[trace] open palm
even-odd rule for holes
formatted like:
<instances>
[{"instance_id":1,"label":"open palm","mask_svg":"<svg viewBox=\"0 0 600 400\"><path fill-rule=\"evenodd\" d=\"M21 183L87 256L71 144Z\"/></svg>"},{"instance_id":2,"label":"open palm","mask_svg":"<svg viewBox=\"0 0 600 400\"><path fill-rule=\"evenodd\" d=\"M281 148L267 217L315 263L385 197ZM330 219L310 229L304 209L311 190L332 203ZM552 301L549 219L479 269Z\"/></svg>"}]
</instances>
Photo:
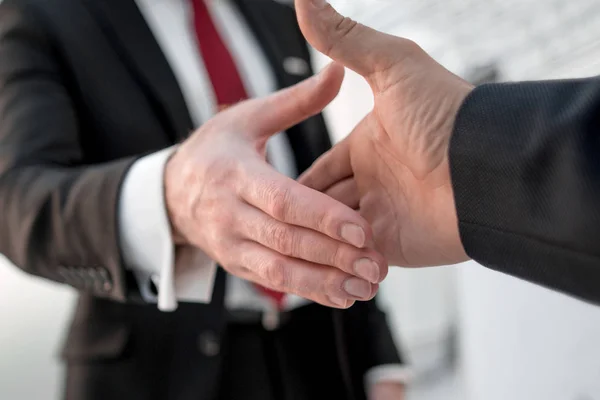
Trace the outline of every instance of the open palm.
<instances>
[{"instance_id":1,"label":"open palm","mask_svg":"<svg viewBox=\"0 0 600 400\"><path fill-rule=\"evenodd\" d=\"M369 82L375 97L375 107L346 139L325 155L301 178L301 182L359 209L361 213L372 225L377 246L392 264L406 266L438 265L459 262L466 258L459 238L449 171L447 151L456 111L473 87L443 68L411 41L377 32L339 15L334 9L315 0L297 0L296 4L300 23L306 37L314 47L359 73ZM350 181L354 184L341 184Z\"/></svg>"}]
</instances>

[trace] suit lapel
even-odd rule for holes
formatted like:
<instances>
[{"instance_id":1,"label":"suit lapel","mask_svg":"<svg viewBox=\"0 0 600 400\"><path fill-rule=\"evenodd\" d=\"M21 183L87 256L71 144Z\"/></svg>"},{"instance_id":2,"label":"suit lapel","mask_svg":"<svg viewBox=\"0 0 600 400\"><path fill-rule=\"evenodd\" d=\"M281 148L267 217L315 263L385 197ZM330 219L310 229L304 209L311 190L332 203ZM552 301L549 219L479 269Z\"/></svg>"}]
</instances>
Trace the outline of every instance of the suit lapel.
<instances>
[{"instance_id":1,"label":"suit lapel","mask_svg":"<svg viewBox=\"0 0 600 400\"><path fill-rule=\"evenodd\" d=\"M173 141L178 141L188 136L194 128L190 114L173 72L134 0L84 0L88 7L93 10L107 36L127 67L131 70L131 74L155 105L155 111L163 122L165 130ZM313 73L309 64L309 54L298 27L293 8L272 0L234 0L261 45L273 69L280 88L287 87L309 77ZM329 142L326 130L320 117L315 117L311 123L305 124L287 132L299 169L303 170L317 156L327 148L321 144Z\"/></svg>"},{"instance_id":2,"label":"suit lapel","mask_svg":"<svg viewBox=\"0 0 600 400\"><path fill-rule=\"evenodd\" d=\"M280 88L289 86L309 77L313 73L307 61L306 47L304 46L303 39L298 29L294 9L273 0L233 0L246 19L251 29L256 36L273 68Z\"/></svg>"},{"instance_id":3,"label":"suit lapel","mask_svg":"<svg viewBox=\"0 0 600 400\"><path fill-rule=\"evenodd\" d=\"M161 113L161 120L165 121L165 128L174 141L186 137L193 128L193 124L184 99L174 75L166 59L141 13L133 0L85 0L89 7L94 9L94 13L100 20L102 26L110 40L114 42L115 49L119 52L125 63L131 70L132 75L157 104L157 112Z\"/></svg>"},{"instance_id":4,"label":"suit lapel","mask_svg":"<svg viewBox=\"0 0 600 400\"><path fill-rule=\"evenodd\" d=\"M312 72L308 48L297 24L296 15L293 7L274 0L234 0L260 44L273 69L280 88L291 86L311 76ZM287 136L294 152L296 164L300 172L306 169L320 155L330 147L330 140L322 116L319 115L308 120L287 131Z\"/></svg>"}]
</instances>

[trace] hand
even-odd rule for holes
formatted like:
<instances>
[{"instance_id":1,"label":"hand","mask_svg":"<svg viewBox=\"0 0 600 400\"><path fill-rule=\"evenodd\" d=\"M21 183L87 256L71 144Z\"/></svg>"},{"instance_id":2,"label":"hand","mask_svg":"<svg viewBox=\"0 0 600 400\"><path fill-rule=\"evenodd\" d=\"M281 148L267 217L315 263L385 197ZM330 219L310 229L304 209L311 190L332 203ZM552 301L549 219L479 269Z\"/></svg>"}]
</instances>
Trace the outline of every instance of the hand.
<instances>
[{"instance_id":1,"label":"hand","mask_svg":"<svg viewBox=\"0 0 600 400\"><path fill-rule=\"evenodd\" d=\"M374 385L370 390L368 398L370 400L404 400L405 396L405 387L403 384L395 382L379 382Z\"/></svg>"},{"instance_id":2,"label":"hand","mask_svg":"<svg viewBox=\"0 0 600 400\"><path fill-rule=\"evenodd\" d=\"M296 294L331 307L348 308L356 300L372 299L387 272L387 262L381 255L365 246L373 239L367 222L352 209L319 192L309 189L278 173L265 160L266 142L271 135L284 130L321 111L338 93L343 77L343 67L334 64L320 74L297 85L262 99L249 100L220 113L197 130L178 150L168 162L165 173L165 197L174 235L178 244L190 244L201 249L231 273L274 290Z\"/></svg>"},{"instance_id":3,"label":"hand","mask_svg":"<svg viewBox=\"0 0 600 400\"><path fill-rule=\"evenodd\" d=\"M393 265L410 266L443 265L464 261L468 259L460 240L449 169L448 154L449 142L458 109L473 87L443 68L414 43L406 39L380 33L341 16L323 0L296 0L296 8L302 30L309 42L317 49L360 74L369 82L375 97L375 107L347 138L319 160L299 181L307 186L324 192L354 208L360 208L360 212L372 225L377 247Z\"/></svg>"}]
</instances>

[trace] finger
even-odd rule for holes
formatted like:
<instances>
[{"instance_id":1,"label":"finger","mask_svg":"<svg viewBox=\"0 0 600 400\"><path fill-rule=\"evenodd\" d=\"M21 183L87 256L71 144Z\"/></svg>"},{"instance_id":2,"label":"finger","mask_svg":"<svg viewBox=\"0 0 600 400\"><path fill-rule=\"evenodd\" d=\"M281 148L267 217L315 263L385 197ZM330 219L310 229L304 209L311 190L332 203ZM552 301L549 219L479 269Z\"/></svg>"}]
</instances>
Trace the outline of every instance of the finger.
<instances>
[{"instance_id":1,"label":"finger","mask_svg":"<svg viewBox=\"0 0 600 400\"><path fill-rule=\"evenodd\" d=\"M338 182L323 192L326 193L325 194L342 203L353 209L359 209L360 197L355 179L351 177Z\"/></svg>"},{"instance_id":2,"label":"finger","mask_svg":"<svg viewBox=\"0 0 600 400\"><path fill-rule=\"evenodd\" d=\"M266 164L251 171L253 176L248 176L240 190L239 194L244 201L282 222L311 229L322 233L334 239L343 241L361 249L372 239L372 232L368 223L356 211L324 194L300 184L295 181L276 172Z\"/></svg>"},{"instance_id":3,"label":"finger","mask_svg":"<svg viewBox=\"0 0 600 400\"><path fill-rule=\"evenodd\" d=\"M376 31L339 14L326 0L296 0L295 5L301 30L310 44L319 51L366 77L377 71L384 70L399 59L404 46L398 46L405 40Z\"/></svg>"},{"instance_id":4,"label":"finger","mask_svg":"<svg viewBox=\"0 0 600 400\"><path fill-rule=\"evenodd\" d=\"M247 241L239 245L239 265L243 267L237 275L276 291L294 294L328 306L340 308L345 308L355 300L371 300L375 295L379 286L348 274L338 269L312 263L282 255L255 242Z\"/></svg>"},{"instance_id":5,"label":"finger","mask_svg":"<svg viewBox=\"0 0 600 400\"><path fill-rule=\"evenodd\" d=\"M386 259L374 250L370 249L360 249L345 243L335 240L316 231L284 223L270 217L261 211L249 205L245 205L239 214L236 231L245 239L255 241L283 255L326 266L337 268L347 273L361 278L372 283L379 283L387 276L388 268Z\"/></svg>"},{"instance_id":6,"label":"finger","mask_svg":"<svg viewBox=\"0 0 600 400\"><path fill-rule=\"evenodd\" d=\"M318 74L296 85L279 91L267 97L247 101L234 108L227 110L235 118L240 118L244 125L244 131L252 138L265 140L274 134L285 130L322 111L338 94L344 77L344 68L336 63L332 63Z\"/></svg>"},{"instance_id":7,"label":"finger","mask_svg":"<svg viewBox=\"0 0 600 400\"><path fill-rule=\"evenodd\" d=\"M317 159L313 165L298 178L298 182L308 187L319 191L323 191L344 180L353 175L350 154L350 135L337 144L330 150Z\"/></svg>"}]
</instances>

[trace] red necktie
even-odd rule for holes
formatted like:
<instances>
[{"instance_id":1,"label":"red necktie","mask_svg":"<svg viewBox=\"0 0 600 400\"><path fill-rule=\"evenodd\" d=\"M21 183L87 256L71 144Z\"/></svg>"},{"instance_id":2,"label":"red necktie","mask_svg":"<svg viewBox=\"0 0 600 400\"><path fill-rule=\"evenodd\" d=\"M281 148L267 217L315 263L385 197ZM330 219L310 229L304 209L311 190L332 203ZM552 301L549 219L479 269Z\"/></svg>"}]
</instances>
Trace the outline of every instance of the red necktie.
<instances>
[{"instance_id":1,"label":"red necktie","mask_svg":"<svg viewBox=\"0 0 600 400\"><path fill-rule=\"evenodd\" d=\"M193 6L196 37L202 57L213 87L219 111L231 105L249 98L231 54L224 43L212 19L204 0L191 0ZM271 299L278 309L282 309L285 294L265 288L259 285L255 285L260 292Z\"/></svg>"}]
</instances>

